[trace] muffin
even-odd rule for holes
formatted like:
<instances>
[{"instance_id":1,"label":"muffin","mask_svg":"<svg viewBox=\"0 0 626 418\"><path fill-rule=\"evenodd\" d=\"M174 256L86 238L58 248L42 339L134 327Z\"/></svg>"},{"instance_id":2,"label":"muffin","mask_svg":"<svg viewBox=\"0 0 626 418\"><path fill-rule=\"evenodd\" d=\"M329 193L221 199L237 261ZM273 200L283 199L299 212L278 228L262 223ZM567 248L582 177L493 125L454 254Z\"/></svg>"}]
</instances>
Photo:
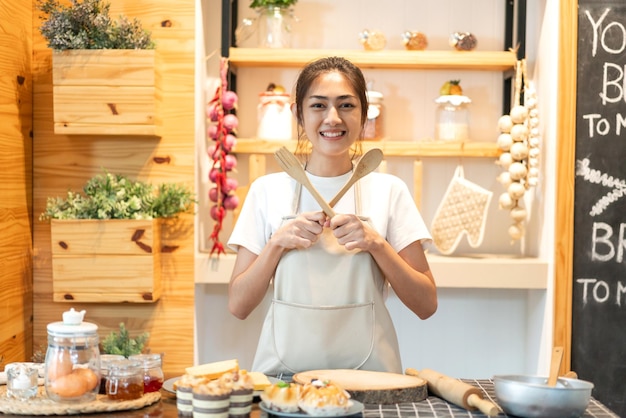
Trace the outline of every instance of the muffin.
<instances>
[{"instance_id":1,"label":"muffin","mask_svg":"<svg viewBox=\"0 0 626 418\"><path fill-rule=\"evenodd\" d=\"M291 413L299 411L298 401L300 396L300 392L301 386L294 383L287 383L283 381L279 381L265 388L260 397L264 404L267 408L278 412Z\"/></svg>"},{"instance_id":2,"label":"muffin","mask_svg":"<svg viewBox=\"0 0 626 418\"><path fill-rule=\"evenodd\" d=\"M252 407L254 383L252 377L244 370L242 370L223 374L219 379L219 385L225 388L230 388L229 410L228 414L230 418L245 418L249 417Z\"/></svg>"},{"instance_id":3,"label":"muffin","mask_svg":"<svg viewBox=\"0 0 626 418\"><path fill-rule=\"evenodd\" d=\"M189 417L193 416L193 388L198 385L206 382L206 379L196 378L187 374L185 374L173 384L176 391L176 400L178 412L178 415L182 417Z\"/></svg>"},{"instance_id":4,"label":"muffin","mask_svg":"<svg viewBox=\"0 0 626 418\"><path fill-rule=\"evenodd\" d=\"M312 416L332 416L345 415L352 405L349 393L341 387L330 381L315 380L310 383L304 385L299 398L298 405L303 411Z\"/></svg>"},{"instance_id":5,"label":"muffin","mask_svg":"<svg viewBox=\"0 0 626 418\"><path fill-rule=\"evenodd\" d=\"M228 418L230 402L230 396L232 389L221 384L219 380L212 380L205 383L198 385L193 388L193 397L192 402L194 418Z\"/></svg>"}]
</instances>

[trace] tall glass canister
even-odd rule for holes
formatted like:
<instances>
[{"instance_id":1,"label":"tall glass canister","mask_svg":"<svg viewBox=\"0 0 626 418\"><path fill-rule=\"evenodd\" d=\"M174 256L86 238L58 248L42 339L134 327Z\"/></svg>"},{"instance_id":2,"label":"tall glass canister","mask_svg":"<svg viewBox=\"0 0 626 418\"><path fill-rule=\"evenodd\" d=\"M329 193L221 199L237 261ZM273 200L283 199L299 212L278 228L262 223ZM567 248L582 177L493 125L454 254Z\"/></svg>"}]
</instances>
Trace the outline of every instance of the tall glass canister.
<instances>
[{"instance_id":1,"label":"tall glass canister","mask_svg":"<svg viewBox=\"0 0 626 418\"><path fill-rule=\"evenodd\" d=\"M49 398L57 402L83 402L95 400L99 390L100 378L100 359L98 331L97 325L83 321L85 311L78 312L72 309L63 313L63 321L48 324L48 345L45 363L45 388Z\"/></svg>"}]
</instances>

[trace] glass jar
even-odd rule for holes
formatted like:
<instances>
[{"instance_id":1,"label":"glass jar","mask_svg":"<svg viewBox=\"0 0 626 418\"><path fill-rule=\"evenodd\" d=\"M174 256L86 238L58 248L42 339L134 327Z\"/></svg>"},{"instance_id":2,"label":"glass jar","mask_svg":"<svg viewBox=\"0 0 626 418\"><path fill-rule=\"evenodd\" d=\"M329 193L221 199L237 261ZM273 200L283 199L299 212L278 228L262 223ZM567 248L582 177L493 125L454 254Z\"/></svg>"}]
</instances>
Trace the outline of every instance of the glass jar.
<instances>
[{"instance_id":1,"label":"glass jar","mask_svg":"<svg viewBox=\"0 0 626 418\"><path fill-rule=\"evenodd\" d=\"M287 48L291 47L291 42L292 22L294 21L293 10L287 7L269 6L257 8L258 18L258 33L259 39L258 46L262 48Z\"/></svg>"},{"instance_id":2,"label":"glass jar","mask_svg":"<svg viewBox=\"0 0 626 418\"><path fill-rule=\"evenodd\" d=\"M99 389L100 375L100 356L98 342L97 325L83 321L85 311L78 312L73 309L63 313L63 321L48 324L48 345L45 362L45 388L49 398L57 402L79 402L95 400Z\"/></svg>"},{"instance_id":3,"label":"glass jar","mask_svg":"<svg viewBox=\"0 0 626 418\"><path fill-rule=\"evenodd\" d=\"M118 401L133 400L141 398L144 393L143 374L143 370L140 362L128 359L112 361L109 365L108 377L105 384L107 397L111 400Z\"/></svg>"},{"instance_id":4,"label":"glass jar","mask_svg":"<svg viewBox=\"0 0 626 418\"><path fill-rule=\"evenodd\" d=\"M367 119L364 128L364 139L373 141L382 139L385 135L384 122L384 117L383 94L379 92L368 90L366 93L368 104Z\"/></svg>"},{"instance_id":5,"label":"glass jar","mask_svg":"<svg viewBox=\"0 0 626 418\"><path fill-rule=\"evenodd\" d=\"M259 103L257 109L258 121L257 136L259 139L274 140L288 140L292 139L292 124L293 118L289 101L290 95L286 93L275 93L270 91L266 91L259 94Z\"/></svg>"},{"instance_id":6,"label":"glass jar","mask_svg":"<svg viewBox=\"0 0 626 418\"><path fill-rule=\"evenodd\" d=\"M469 140L469 113L468 104L472 102L468 97L459 95L444 95L435 100L438 103L436 119L436 139L440 141L455 142L463 142Z\"/></svg>"},{"instance_id":7,"label":"glass jar","mask_svg":"<svg viewBox=\"0 0 626 418\"><path fill-rule=\"evenodd\" d=\"M100 364L101 366L100 371L101 379L100 383L99 394L106 394L106 381L108 376L110 365L113 361L123 360L126 358L122 355L102 354L100 357Z\"/></svg>"},{"instance_id":8,"label":"glass jar","mask_svg":"<svg viewBox=\"0 0 626 418\"><path fill-rule=\"evenodd\" d=\"M162 359L160 354L140 354L138 355L130 355L129 360L135 361L141 364L143 372L143 377L144 393L156 392L162 387L164 380L164 375L162 369Z\"/></svg>"}]
</instances>

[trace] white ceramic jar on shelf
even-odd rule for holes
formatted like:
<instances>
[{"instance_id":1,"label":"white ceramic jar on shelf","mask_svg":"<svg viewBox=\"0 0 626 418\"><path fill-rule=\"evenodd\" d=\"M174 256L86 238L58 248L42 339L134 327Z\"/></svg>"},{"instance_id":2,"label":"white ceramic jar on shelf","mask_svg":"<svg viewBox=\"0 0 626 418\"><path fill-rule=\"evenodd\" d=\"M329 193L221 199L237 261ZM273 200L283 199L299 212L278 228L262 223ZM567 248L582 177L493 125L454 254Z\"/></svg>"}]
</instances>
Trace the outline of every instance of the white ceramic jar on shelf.
<instances>
[{"instance_id":1,"label":"white ceramic jar on shelf","mask_svg":"<svg viewBox=\"0 0 626 418\"><path fill-rule=\"evenodd\" d=\"M290 95L286 93L277 93L270 91L266 91L259 94L259 103L257 109L258 119L257 136L259 139L274 140L288 140L292 139L292 122L293 118L290 106Z\"/></svg>"},{"instance_id":2,"label":"white ceramic jar on shelf","mask_svg":"<svg viewBox=\"0 0 626 418\"><path fill-rule=\"evenodd\" d=\"M438 105L436 113L436 140L450 142L466 142L469 138L469 113L468 104L472 102L467 96L457 95L443 95L434 100Z\"/></svg>"}]
</instances>

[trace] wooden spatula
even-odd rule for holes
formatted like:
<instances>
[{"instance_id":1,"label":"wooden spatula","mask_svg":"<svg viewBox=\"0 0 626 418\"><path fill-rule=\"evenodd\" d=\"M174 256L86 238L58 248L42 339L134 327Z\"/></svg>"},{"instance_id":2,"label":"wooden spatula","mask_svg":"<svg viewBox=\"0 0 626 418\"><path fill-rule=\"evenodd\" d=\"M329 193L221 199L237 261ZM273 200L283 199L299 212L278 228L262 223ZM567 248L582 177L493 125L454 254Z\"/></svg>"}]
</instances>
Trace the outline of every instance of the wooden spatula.
<instances>
[{"instance_id":1,"label":"wooden spatula","mask_svg":"<svg viewBox=\"0 0 626 418\"><path fill-rule=\"evenodd\" d=\"M303 167L297 157L290 152L287 148L283 146L274 153L275 157L278 163L283 170L306 188L312 195L326 214L331 218L335 216L335 212L333 210L315 188L311 183Z\"/></svg>"},{"instance_id":2,"label":"wooden spatula","mask_svg":"<svg viewBox=\"0 0 626 418\"><path fill-rule=\"evenodd\" d=\"M551 387L555 387L558 379L558 375L562 360L563 354L563 347L556 346L558 347L554 347L551 360L550 368L550 372L547 385Z\"/></svg>"},{"instance_id":3,"label":"wooden spatula","mask_svg":"<svg viewBox=\"0 0 626 418\"><path fill-rule=\"evenodd\" d=\"M377 168L384 157L381 149L373 148L366 152L361 158L356 165L349 180L346 183L333 199L328 203L331 208L338 202L354 183Z\"/></svg>"}]
</instances>

